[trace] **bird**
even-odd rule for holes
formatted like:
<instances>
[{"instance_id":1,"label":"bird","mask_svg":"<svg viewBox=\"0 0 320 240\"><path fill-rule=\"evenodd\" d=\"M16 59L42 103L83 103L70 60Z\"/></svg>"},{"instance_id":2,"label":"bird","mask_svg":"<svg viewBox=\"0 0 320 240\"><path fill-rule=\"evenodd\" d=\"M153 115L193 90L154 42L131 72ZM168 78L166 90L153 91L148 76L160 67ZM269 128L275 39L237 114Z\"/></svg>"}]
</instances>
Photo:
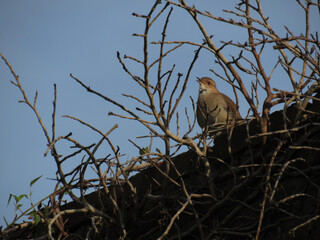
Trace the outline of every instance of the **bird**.
<instances>
[{"instance_id":1,"label":"bird","mask_svg":"<svg viewBox=\"0 0 320 240\"><path fill-rule=\"evenodd\" d=\"M199 125L203 130L206 126L210 127L213 124L219 123L226 124L231 121L236 120L240 120L242 118L238 110L236 105L229 97L222 93L217 89L216 84L211 78L207 77L197 78L199 85L199 93L198 97L196 114L197 116L197 121Z\"/></svg>"}]
</instances>

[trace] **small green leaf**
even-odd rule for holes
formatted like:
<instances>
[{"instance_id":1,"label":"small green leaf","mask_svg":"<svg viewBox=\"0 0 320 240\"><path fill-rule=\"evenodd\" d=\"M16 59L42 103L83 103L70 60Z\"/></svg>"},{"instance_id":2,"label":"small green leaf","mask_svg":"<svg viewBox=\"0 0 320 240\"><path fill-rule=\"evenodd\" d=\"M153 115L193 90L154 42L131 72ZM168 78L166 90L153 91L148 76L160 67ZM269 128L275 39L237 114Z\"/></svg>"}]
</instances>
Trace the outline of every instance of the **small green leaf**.
<instances>
[{"instance_id":1,"label":"small green leaf","mask_svg":"<svg viewBox=\"0 0 320 240\"><path fill-rule=\"evenodd\" d=\"M142 155L143 155L150 152L149 147L147 147L139 149L139 154Z\"/></svg>"},{"instance_id":2,"label":"small green leaf","mask_svg":"<svg viewBox=\"0 0 320 240\"><path fill-rule=\"evenodd\" d=\"M9 224L6 219L7 218L3 217L5 222L8 227L9 225Z\"/></svg>"},{"instance_id":3,"label":"small green leaf","mask_svg":"<svg viewBox=\"0 0 320 240\"><path fill-rule=\"evenodd\" d=\"M28 200L28 196L26 194L22 194L18 196L14 195L12 196L16 199L15 200L17 204L23 197L26 197Z\"/></svg>"},{"instance_id":4,"label":"small green leaf","mask_svg":"<svg viewBox=\"0 0 320 240\"><path fill-rule=\"evenodd\" d=\"M13 194L10 194L9 197L7 205L8 206L10 202L12 197L13 197Z\"/></svg>"},{"instance_id":5,"label":"small green leaf","mask_svg":"<svg viewBox=\"0 0 320 240\"><path fill-rule=\"evenodd\" d=\"M40 179L43 175L40 176L34 179L30 182L30 187L32 187L32 185Z\"/></svg>"},{"instance_id":6,"label":"small green leaf","mask_svg":"<svg viewBox=\"0 0 320 240\"><path fill-rule=\"evenodd\" d=\"M43 213L46 217L49 216L50 212L50 208L47 206L45 206L44 209Z\"/></svg>"},{"instance_id":7,"label":"small green leaf","mask_svg":"<svg viewBox=\"0 0 320 240\"><path fill-rule=\"evenodd\" d=\"M39 214L36 214L34 217L35 225L36 225L40 222L41 218Z\"/></svg>"},{"instance_id":8,"label":"small green leaf","mask_svg":"<svg viewBox=\"0 0 320 240\"><path fill-rule=\"evenodd\" d=\"M26 214L33 217L38 213L34 210L28 213Z\"/></svg>"}]
</instances>

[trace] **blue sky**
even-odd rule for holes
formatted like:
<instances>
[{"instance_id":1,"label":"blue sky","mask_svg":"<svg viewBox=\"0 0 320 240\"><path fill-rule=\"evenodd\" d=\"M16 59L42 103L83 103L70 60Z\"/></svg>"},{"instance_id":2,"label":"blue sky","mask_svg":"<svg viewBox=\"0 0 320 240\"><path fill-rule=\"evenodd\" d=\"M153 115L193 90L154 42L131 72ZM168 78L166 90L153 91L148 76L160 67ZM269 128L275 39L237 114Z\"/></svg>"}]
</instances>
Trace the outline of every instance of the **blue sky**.
<instances>
[{"instance_id":1,"label":"blue sky","mask_svg":"<svg viewBox=\"0 0 320 240\"><path fill-rule=\"evenodd\" d=\"M79 118L106 132L117 122L120 127L110 136L115 145L119 145L122 153L127 153L125 160L138 155L138 151L128 142L129 138L144 146L147 142L135 140L136 136L149 133L145 129L136 123L108 116L108 111L123 113L117 108L97 97L88 93L70 78L69 73L73 74L94 89L134 109L136 104L121 96L121 93L134 94L142 94L138 87L123 70L116 57L116 51L142 59L142 42L140 38L133 37L131 33L142 33L144 28L143 20L132 16L132 12L146 14L154 2L149 0L123 1L87 1L83 0L57 1L41 0L19 1L0 1L0 51L11 64L17 74L30 100L34 97L35 91L38 90L38 109L47 128L51 129L51 122L53 91L53 84L56 83L58 91L56 136L65 135L71 131L74 139L78 140L85 145L97 142L101 137L74 121L60 117L65 114ZM43 157L47 147L45 138L33 113L25 104L18 103L22 96L17 88L10 83L13 78L4 62L0 60L0 146L1 154L0 183L0 225L4 225L3 215L11 222L13 213L13 205L6 206L9 194L29 194L29 182L38 176L44 175L33 187L32 200L35 202L53 191L55 182L47 178L55 178L56 167L51 156ZM303 24L304 16L294 0L270 0L261 2L275 29L284 32L283 24L296 33L304 32ZM189 15L181 9L174 9L167 35L167 40L187 40L201 42L202 36ZM185 106L191 111L189 96L197 99L198 87L194 78L204 76L213 76L208 69L217 67L211 54L202 53L194 68L185 96L180 105L179 111L182 117ZM247 32L228 25L202 19L209 33L214 34L214 41L228 40L243 41ZM185 74L193 56L194 47L183 47L170 57L165 66L170 67L173 63L177 64L175 74L181 72ZM197 6L216 15L227 16L220 9L231 9L237 1L214 0L202 0ZM162 19L151 32L150 40L157 41L161 39ZM280 72L272 83L274 87L291 90L289 82L281 82L278 78L282 76ZM223 82L217 84L220 90L234 99L231 87ZM240 112L245 117L248 106L240 96ZM137 74L141 73L141 67L129 62L128 66ZM271 55L266 54L265 58L266 69L270 71L272 67L268 60ZM312 18L311 26L319 26L319 18ZM68 150L63 143L57 146L63 152ZM155 54L158 49L155 45L151 53ZM226 52L226 57L233 53L231 48L230 53ZM29 206L28 201L24 201L24 206ZM248 79L248 87L253 79ZM197 127L194 133L201 130Z\"/></svg>"}]
</instances>

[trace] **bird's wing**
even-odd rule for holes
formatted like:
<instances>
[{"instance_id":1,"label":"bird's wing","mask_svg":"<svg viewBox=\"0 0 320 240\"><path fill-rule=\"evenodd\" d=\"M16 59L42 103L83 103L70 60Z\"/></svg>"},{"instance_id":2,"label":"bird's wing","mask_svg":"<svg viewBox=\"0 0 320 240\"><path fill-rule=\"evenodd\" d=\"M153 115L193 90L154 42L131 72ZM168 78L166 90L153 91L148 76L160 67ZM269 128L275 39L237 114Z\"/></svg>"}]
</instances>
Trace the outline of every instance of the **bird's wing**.
<instances>
[{"instance_id":1,"label":"bird's wing","mask_svg":"<svg viewBox=\"0 0 320 240\"><path fill-rule=\"evenodd\" d=\"M223 106L226 111L233 112L235 114L235 118L238 119L242 119L242 118L239 112L235 103L226 95L221 93L223 95L226 102L227 103Z\"/></svg>"}]
</instances>

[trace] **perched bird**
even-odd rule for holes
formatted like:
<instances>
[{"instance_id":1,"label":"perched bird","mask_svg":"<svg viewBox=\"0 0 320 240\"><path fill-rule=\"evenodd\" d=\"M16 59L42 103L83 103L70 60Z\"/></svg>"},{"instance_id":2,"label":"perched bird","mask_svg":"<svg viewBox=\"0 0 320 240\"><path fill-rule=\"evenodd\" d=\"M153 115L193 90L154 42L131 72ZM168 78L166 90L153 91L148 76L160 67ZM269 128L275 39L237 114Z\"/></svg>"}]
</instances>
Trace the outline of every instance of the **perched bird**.
<instances>
[{"instance_id":1,"label":"perched bird","mask_svg":"<svg viewBox=\"0 0 320 240\"><path fill-rule=\"evenodd\" d=\"M235 103L227 96L222 93L220 93L216 87L216 83L212 79L208 77L204 77L197 80L200 85L199 88L199 92L197 106L197 120L200 127L203 128L206 126L210 127L209 126L216 123L227 123L227 121L240 120L242 118L237 108Z\"/></svg>"}]
</instances>

